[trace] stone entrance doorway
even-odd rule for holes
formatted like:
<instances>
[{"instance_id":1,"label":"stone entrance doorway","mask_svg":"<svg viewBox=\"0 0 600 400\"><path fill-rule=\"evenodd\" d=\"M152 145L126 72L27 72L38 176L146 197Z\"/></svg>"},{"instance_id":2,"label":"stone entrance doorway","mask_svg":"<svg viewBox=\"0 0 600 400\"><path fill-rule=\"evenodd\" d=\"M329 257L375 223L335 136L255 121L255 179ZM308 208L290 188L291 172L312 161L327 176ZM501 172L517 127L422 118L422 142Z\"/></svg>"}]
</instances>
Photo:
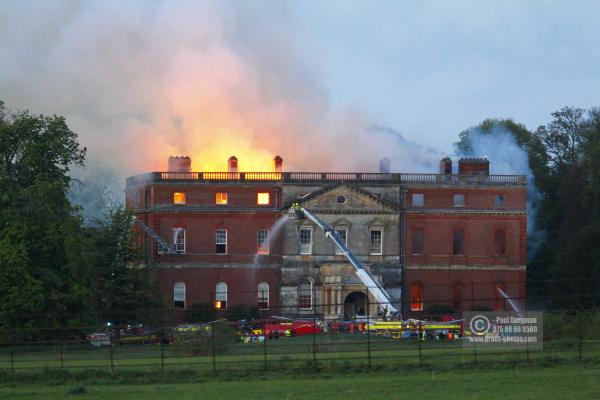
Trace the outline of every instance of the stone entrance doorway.
<instances>
[{"instance_id":1,"label":"stone entrance doorway","mask_svg":"<svg viewBox=\"0 0 600 400\"><path fill-rule=\"evenodd\" d=\"M359 317L365 317L367 308L367 299L365 294L361 292L352 292L346 296L344 303L344 319L349 320Z\"/></svg>"}]
</instances>

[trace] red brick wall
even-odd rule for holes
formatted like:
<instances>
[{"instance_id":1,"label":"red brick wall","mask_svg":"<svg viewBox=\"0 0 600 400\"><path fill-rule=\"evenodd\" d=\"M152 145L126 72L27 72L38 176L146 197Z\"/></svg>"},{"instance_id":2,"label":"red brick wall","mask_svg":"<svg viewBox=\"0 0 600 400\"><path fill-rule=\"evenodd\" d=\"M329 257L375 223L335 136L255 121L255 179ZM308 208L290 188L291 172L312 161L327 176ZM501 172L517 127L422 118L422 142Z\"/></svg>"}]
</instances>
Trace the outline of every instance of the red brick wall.
<instances>
[{"instance_id":1,"label":"red brick wall","mask_svg":"<svg viewBox=\"0 0 600 400\"><path fill-rule=\"evenodd\" d=\"M459 269L406 269L404 277L404 300L406 316L417 316L426 313L429 308L434 305L442 305L453 306L453 287L455 283L462 284L462 305L461 310L469 310L476 306L486 306L493 309L498 295L494 285L499 283L503 286L506 293L522 310L524 303L526 274L524 270L481 270ZM415 283L421 284L423 288L423 304L424 312L410 312L411 286ZM503 307L506 311L513 311L508 303L502 301Z\"/></svg>"},{"instance_id":2,"label":"red brick wall","mask_svg":"<svg viewBox=\"0 0 600 400\"><path fill-rule=\"evenodd\" d=\"M471 265L475 264L494 265L524 265L526 261L526 215L509 216L481 215L463 215L441 214L432 215L418 214L408 214L406 221L407 230L406 235L406 265L435 265L456 264ZM420 228L424 230L423 255L412 255L412 236L414 228ZM453 233L457 229L464 229L464 255L452 255ZM504 256L496 256L494 233L499 230L505 230L506 252Z\"/></svg>"},{"instance_id":3,"label":"red brick wall","mask_svg":"<svg viewBox=\"0 0 600 400\"><path fill-rule=\"evenodd\" d=\"M270 205L261 206L267 208L274 207L276 202L279 207L281 204L281 198L275 199L275 187L272 185L226 185L212 184L208 185L196 184L183 184L179 185L152 185L152 192L151 205L173 205L173 192L184 192L186 195L186 205L216 206L215 201L216 193L221 192L228 192L228 204L218 206L223 208L232 207L262 207L257 205L257 193L262 192L266 192L270 193ZM279 198L282 192L279 191Z\"/></svg>"},{"instance_id":4,"label":"red brick wall","mask_svg":"<svg viewBox=\"0 0 600 400\"><path fill-rule=\"evenodd\" d=\"M173 228L184 228L186 237L186 254L178 256L159 256L153 242L153 256L155 262L183 263L187 262L228 263L254 263L254 257L257 252L257 233L259 229L270 229L278 214L274 212L245 212L225 213L211 212L195 213L189 212L165 213L154 212L150 217L149 224L154 231L169 242L172 242ZM281 247L282 241L275 236L270 244L270 256L261 256L260 260L267 263L277 262L281 253ZM216 254L216 229L227 229L227 254Z\"/></svg>"},{"instance_id":5,"label":"red brick wall","mask_svg":"<svg viewBox=\"0 0 600 400\"><path fill-rule=\"evenodd\" d=\"M526 207L526 199L527 193L525 188L458 188L423 188L413 187L408 189L407 203L407 207L412 208L412 193L420 193L424 194L424 208L453 208L453 194L464 194L465 198L465 204L464 208L485 209L498 209L494 204L495 195L505 195L505 206L500 208L510 210L519 209L524 210Z\"/></svg>"},{"instance_id":6,"label":"red brick wall","mask_svg":"<svg viewBox=\"0 0 600 400\"><path fill-rule=\"evenodd\" d=\"M213 303L216 284L223 281L227 284L228 298L227 309L239 304L257 305L257 285L261 282L267 282L269 286L270 309L276 310L278 305L277 271L273 268L162 268L157 270L159 278L161 290L169 306L173 307L173 287L176 282L183 282L186 286L186 308L190 308L193 303Z\"/></svg>"}]
</instances>

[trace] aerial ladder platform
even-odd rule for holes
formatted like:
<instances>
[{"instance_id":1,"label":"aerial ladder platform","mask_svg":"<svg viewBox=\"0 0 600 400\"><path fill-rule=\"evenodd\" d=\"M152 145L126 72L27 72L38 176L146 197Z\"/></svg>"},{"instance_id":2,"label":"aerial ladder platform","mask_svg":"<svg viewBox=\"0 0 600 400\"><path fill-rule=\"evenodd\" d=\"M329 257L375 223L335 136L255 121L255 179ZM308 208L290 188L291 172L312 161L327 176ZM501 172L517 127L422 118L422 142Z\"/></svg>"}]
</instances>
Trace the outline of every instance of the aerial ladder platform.
<instances>
[{"instance_id":1,"label":"aerial ladder platform","mask_svg":"<svg viewBox=\"0 0 600 400\"><path fill-rule=\"evenodd\" d=\"M351 264L355 268L355 272L357 276L366 287L368 291L377 301L385 319L392 318L397 319L401 319L399 311L394 305L394 301L378 281L374 279L368 271L364 267L363 263L351 253L347 246L336 233L334 229L314 214L296 203L290 209L288 215L288 219L302 219L306 217L312 221L324 231L326 236L331 240Z\"/></svg>"}]
</instances>

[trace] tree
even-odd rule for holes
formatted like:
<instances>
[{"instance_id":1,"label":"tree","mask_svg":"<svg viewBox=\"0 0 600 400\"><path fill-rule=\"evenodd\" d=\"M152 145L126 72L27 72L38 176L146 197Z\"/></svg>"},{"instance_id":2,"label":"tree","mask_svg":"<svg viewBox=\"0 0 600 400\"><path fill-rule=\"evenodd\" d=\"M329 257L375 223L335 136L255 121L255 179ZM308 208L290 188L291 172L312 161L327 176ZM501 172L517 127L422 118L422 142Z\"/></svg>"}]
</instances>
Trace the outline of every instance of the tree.
<instances>
[{"instance_id":1,"label":"tree","mask_svg":"<svg viewBox=\"0 0 600 400\"><path fill-rule=\"evenodd\" d=\"M89 228L93 243L94 277L96 306L103 321L108 321L116 325L120 325L132 323L158 323L163 305L156 282L150 269L135 266L133 261L139 258L134 243L133 217L131 213L123 208L119 208L109 212L104 220L98 222L95 227Z\"/></svg>"},{"instance_id":2,"label":"tree","mask_svg":"<svg viewBox=\"0 0 600 400\"><path fill-rule=\"evenodd\" d=\"M70 180L68 174L72 166L83 166L86 149L80 147L75 133L70 130L62 117L35 116L26 111L10 114L0 101L0 275L0 328L10 331L12 335L23 338L67 336L71 333L61 327L84 325L88 319L90 283L88 269L90 265L87 255L87 244L82 234L80 216L68 201L67 192Z\"/></svg>"}]
</instances>

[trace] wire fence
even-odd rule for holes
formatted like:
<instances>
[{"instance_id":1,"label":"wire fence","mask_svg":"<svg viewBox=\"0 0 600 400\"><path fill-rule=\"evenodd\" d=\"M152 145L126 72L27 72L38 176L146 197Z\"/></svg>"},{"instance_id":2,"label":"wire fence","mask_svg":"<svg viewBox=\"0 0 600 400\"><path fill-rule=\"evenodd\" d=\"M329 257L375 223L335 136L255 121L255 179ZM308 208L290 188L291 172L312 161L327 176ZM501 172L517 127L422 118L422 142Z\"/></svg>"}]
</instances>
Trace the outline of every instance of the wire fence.
<instances>
[{"instance_id":1,"label":"wire fence","mask_svg":"<svg viewBox=\"0 0 600 400\"><path fill-rule=\"evenodd\" d=\"M103 369L113 371L124 369L163 371L181 368L190 368L212 372L249 369L275 370L299 367L318 368L338 367L421 366L429 365L450 366L467 363L500 362L579 361L600 359L600 308L581 306L598 300L595 293L566 293L560 296L503 297L502 309L510 311L509 302L518 305L515 315L524 315L532 310L543 311L543 348L526 345L480 346L465 346L466 333L463 310L452 310L456 298L438 298L434 303L423 298L424 304L440 306L436 312L421 311L412 313L415 319L396 320L378 315L381 304L374 303L364 290L359 301L338 303L315 301L308 307L272 305L269 310L260 310L253 320L232 321L225 319L233 310L213 310L218 318L208 322L194 321L186 311L168 309L113 312L112 317L120 322L99 320L94 323L64 326L54 324L33 327L14 326L4 329L0 343L0 369L14 373L45 369ZM478 303L494 305L498 304L496 295L478 298ZM544 310L544 304L567 304L571 306ZM338 316L328 314L325 310L343 310Z\"/></svg>"}]
</instances>

